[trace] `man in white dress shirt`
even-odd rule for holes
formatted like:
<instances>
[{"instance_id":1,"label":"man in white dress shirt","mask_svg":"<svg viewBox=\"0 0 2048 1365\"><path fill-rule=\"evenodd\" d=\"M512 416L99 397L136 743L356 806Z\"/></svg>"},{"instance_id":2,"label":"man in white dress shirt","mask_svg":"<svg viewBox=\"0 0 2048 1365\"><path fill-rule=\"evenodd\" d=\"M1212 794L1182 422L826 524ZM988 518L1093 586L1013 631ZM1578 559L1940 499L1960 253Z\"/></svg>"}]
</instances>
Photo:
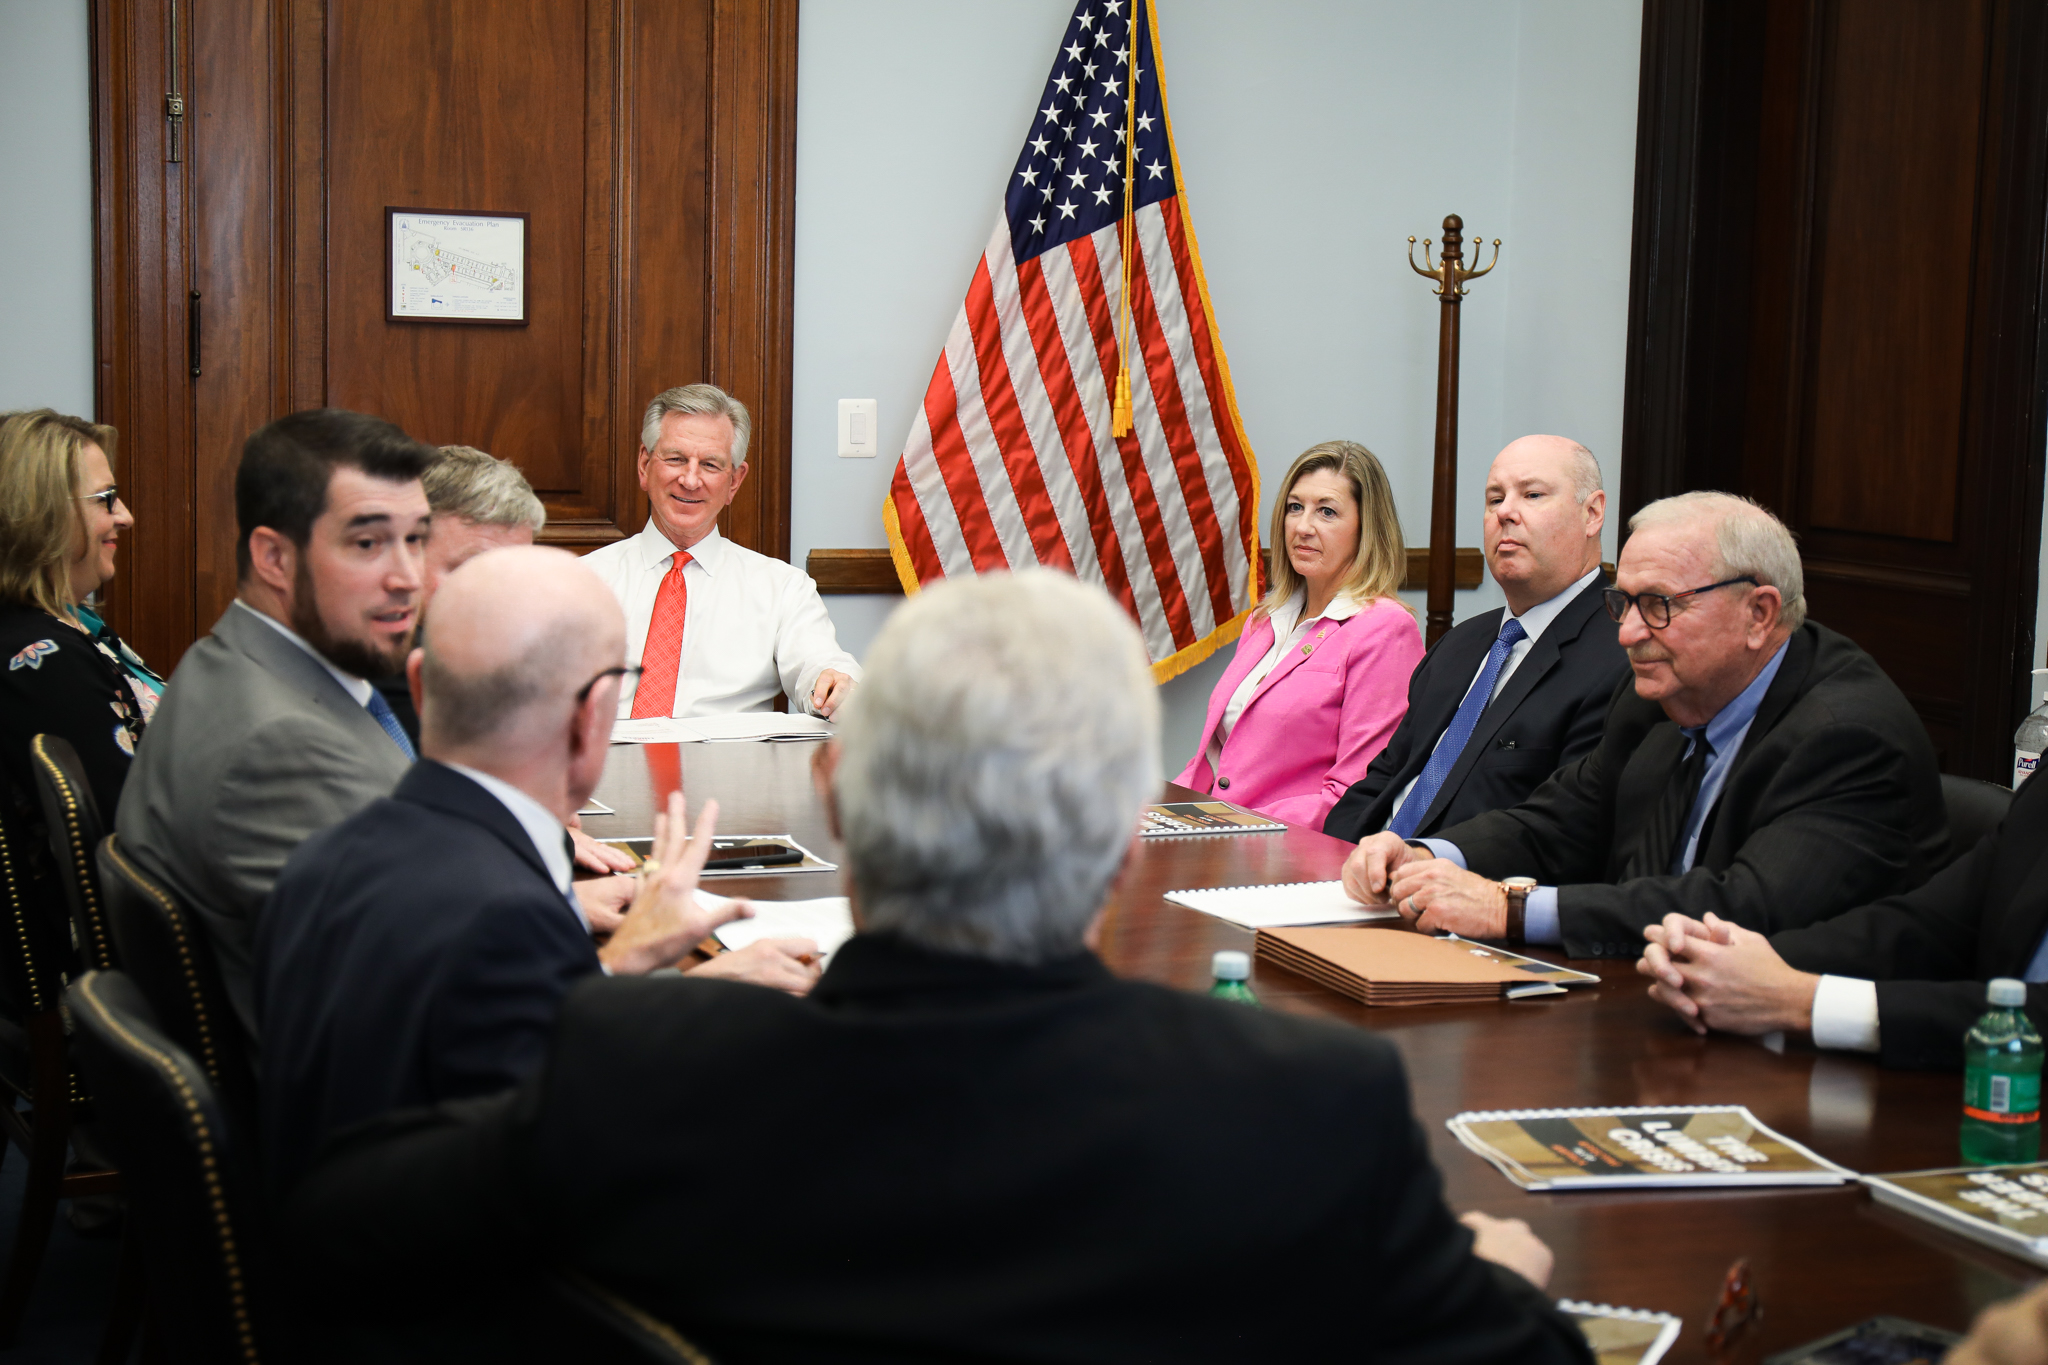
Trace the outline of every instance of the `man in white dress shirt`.
<instances>
[{"instance_id":1,"label":"man in white dress shirt","mask_svg":"<svg viewBox=\"0 0 2048 1365\"><path fill-rule=\"evenodd\" d=\"M751 420L744 405L710 384L692 384L665 390L646 409L638 460L639 485L650 496L651 516L640 534L592 552L583 562L612 589L626 615L629 651L638 654L643 673L620 690L619 718L678 717L768 710L778 693L786 694L793 708L830 718L859 679L859 665L841 648L813 581L799 569L725 540L715 524L744 481Z\"/></svg>"}]
</instances>

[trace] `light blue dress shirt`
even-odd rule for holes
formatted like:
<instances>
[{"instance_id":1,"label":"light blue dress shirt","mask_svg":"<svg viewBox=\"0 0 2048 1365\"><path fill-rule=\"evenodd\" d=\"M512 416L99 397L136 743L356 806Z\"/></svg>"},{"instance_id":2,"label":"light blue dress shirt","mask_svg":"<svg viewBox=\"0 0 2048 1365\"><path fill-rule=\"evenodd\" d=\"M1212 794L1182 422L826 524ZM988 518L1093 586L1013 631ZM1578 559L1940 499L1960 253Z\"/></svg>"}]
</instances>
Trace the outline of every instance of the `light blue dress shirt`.
<instances>
[{"instance_id":1,"label":"light blue dress shirt","mask_svg":"<svg viewBox=\"0 0 2048 1365\"><path fill-rule=\"evenodd\" d=\"M1705 725L1705 736L1713 751L1688 818L1685 848L1671 871L1674 876L1690 870L1696 860L1699 838L1762 702L1784 659L1789 640L1778 649L1750 683ZM1539 886L1530 892L1524 904L1524 940L1530 944L1561 945L1557 887ZM1417 841L1463 869L1468 865L1461 850L1446 840L1430 838ZM1690 755L1696 738L1689 741L1680 759Z\"/></svg>"}]
</instances>

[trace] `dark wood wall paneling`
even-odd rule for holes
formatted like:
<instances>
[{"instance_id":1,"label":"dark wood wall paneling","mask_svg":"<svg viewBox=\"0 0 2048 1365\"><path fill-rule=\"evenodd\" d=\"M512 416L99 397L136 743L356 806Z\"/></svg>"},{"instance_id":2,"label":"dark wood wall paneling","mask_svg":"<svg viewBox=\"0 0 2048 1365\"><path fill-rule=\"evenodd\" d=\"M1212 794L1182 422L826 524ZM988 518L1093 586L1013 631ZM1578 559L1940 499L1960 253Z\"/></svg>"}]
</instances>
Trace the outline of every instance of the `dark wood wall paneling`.
<instances>
[{"instance_id":1,"label":"dark wood wall paneling","mask_svg":"<svg viewBox=\"0 0 2048 1365\"><path fill-rule=\"evenodd\" d=\"M2044 435L2048 437L2048 350L2042 346L2044 183L2048 183L2048 6L2033 0L1651 0L1646 9L1622 509L1689 488L1726 487L1771 505L1800 535L1812 614L1870 649L1914 702L1951 771L2004 779L2032 656Z\"/></svg>"},{"instance_id":2,"label":"dark wood wall paneling","mask_svg":"<svg viewBox=\"0 0 2048 1365\"><path fill-rule=\"evenodd\" d=\"M190 0L182 6L189 140L184 164L163 161L166 6L94 0L99 415L123 429L123 477L139 519L110 602L119 628L164 667L223 610L234 590L233 472L243 437L280 413L327 404L378 413L434 444L470 443L519 462L549 507L548 541L585 549L637 531L647 512L633 472L641 410L658 389L708 379L746 401L755 418L749 477L723 524L740 544L787 557L796 6L793 0ZM529 213L528 327L384 321L384 208L394 206ZM187 291L203 294L204 372L188 376L184 342Z\"/></svg>"}]
</instances>

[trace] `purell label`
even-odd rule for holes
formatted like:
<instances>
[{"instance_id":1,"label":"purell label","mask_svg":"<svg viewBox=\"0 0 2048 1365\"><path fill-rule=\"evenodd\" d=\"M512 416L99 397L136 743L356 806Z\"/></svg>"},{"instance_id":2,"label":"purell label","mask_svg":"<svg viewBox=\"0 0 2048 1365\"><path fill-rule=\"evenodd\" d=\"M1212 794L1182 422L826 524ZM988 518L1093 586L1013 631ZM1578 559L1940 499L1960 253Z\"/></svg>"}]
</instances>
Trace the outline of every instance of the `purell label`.
<instances>
[{"instance_id":1,"label":"purell label","mask_svg":"<svg viewBox=\"0 0 2048 1365\"><path fill-rule=\"evenodd\" d=\"M2012 786L2015 791L2035 772L2039 765L2041 754L2022 750L2015 750L2015 762Z\"/></svg>"}]
</instances>

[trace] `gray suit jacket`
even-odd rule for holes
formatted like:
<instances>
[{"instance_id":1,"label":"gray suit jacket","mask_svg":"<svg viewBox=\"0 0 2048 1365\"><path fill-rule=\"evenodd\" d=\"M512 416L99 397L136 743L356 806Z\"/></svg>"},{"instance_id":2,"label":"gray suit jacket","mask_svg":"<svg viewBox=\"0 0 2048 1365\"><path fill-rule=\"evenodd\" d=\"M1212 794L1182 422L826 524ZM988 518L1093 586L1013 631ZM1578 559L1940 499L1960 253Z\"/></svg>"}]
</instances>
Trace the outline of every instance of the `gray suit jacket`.
<instances>
[{"instance_id":1,"label":"gray suit jacket","mask_svg":"<svg viewBox=\"0 0 2048 1365\"><path fill-rule=\"evenodd\" d=\"M284 863L307 836L340 822L391 791L410 764L389 736L314 658L247 610L231 604L209 635L184 653L140 746L121 798L116 825L129 855L193 911L211 939L230 998L250 1038L256 1037L252 956L257 917Z\"/></svg>"}]
</instances>

